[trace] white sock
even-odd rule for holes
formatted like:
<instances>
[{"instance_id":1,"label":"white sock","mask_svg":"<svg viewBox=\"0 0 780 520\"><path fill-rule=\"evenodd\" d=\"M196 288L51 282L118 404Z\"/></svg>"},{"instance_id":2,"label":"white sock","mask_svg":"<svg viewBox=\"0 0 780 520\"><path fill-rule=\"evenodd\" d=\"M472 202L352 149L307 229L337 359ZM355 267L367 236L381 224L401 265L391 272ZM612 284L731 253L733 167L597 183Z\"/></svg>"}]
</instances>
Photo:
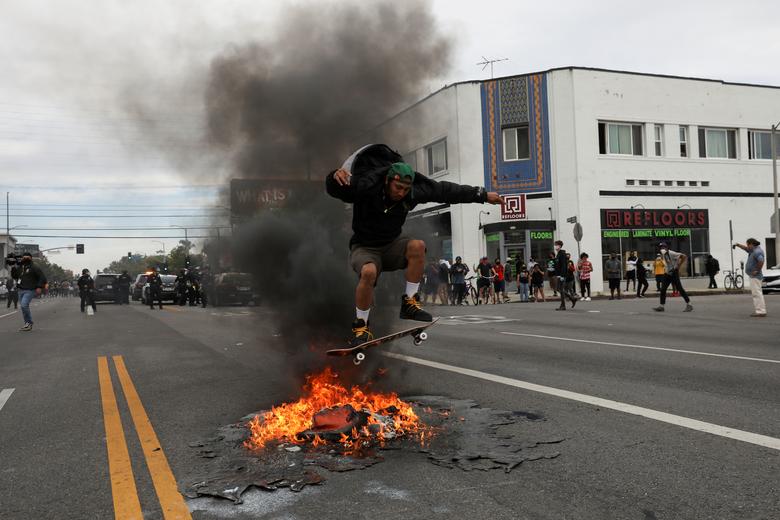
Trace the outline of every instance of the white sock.
<instances>
[{"instance_id":1,"label":"white sock","mask_svg":"<svg viewBox=\"0 0 780 520\"><path fill-rule=\"evenodd\" d=\"M368 310L360 310L360 309L356 307L356 313L357 319L363 319L366 323L368 320L369 315L370 311L370 307Z\"/></svg>"},{"instance_id":2,"label":"white sock","mask_svg":"<svg viewBox=\"0 0 780 520\"><path fill-rule=\"evenodd\" d=\"M406 287L405 292L406 296L410 297L414 295L418 292L420 284L421 283L414 283L406 281Z\"/></svg>"}]
</instances>

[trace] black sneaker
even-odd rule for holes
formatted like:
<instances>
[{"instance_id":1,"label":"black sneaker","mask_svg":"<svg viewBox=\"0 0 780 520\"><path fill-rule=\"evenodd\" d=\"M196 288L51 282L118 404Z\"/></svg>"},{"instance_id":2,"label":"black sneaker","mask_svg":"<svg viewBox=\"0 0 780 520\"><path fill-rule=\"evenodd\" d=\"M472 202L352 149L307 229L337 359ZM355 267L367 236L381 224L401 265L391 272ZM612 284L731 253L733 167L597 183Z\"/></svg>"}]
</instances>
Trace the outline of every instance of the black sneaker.
<instances>
[{"instance_id":1,"label":"black sneaker","mask_svg":"<svg viewBox=\"0 0 780 520\"><path fill-rule=\"evenodd\" d=\"M431 322L433 318L431 314L423 310L419 302L419 294L416 294L411 297L404 295L402 297L402 302L400 312L400 319L407 319L419 321Z\"/></svg>"},{"instance_id":2,"label":"black sneaker","mask_svg":"<svg viewBox=\"0 0 780 520\"><path fill-rule=\"evenodd\" d=\"M356 347L366 342L375 339L369 328L368 324L362 319L357 318L352 325L352 329L353 337L349 341L350 347Z\"/></svg>"}]
</instances>

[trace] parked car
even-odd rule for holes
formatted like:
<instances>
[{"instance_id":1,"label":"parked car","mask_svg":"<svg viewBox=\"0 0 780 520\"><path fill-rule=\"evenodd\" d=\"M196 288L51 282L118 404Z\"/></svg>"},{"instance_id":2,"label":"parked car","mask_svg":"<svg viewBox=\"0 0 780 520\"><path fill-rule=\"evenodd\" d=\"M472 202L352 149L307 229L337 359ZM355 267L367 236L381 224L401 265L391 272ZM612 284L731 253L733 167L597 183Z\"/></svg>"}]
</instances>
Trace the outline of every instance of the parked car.
<instances>
[{"instance_id":1,"label":"parked car","mask_svg":"<svg viewBox=\"0 0 780 520\"><path fill-rule=\"evenodd\" d=\"M213 284L208 293L209 303L215 306L229 305L234 304L247 305L257 299L253 289L252 277L249 273L229 272L215 275Z\"/></svg>"},{"instance_id":2,"label":"parked car","mask_svg":"<svg viewBox=\"0 0 780 520\"><path fill-rule=\"evenodd\" d=\"M118 274L110 273L99 273L94 278L94 283L95 287L94 292L94 302L103 301L108 301L115 302L115 286Z\"/></svg>"},{"instance_id":3,"label":"parked car","mask_svg":"<svg viewBox=\"0 0 780 520\"><path fill-rule=\"evenodd\" d=\"M777 265L769 269L765 269L763 273L764 277L762 283L762 291L765 295L771 292L780 292L780 265Z\"/></svg>"},{"instance_id":4,"label":"parked car","mask_svg":"<svg viewBox=\"0 0 780 520\"><path fill-rule=\"evenodd\" d=\"M142 290L146 282L147 278L147 274L138 274L136 278L131 287L131 296L133 301L137 301L141 299Z\"/></svg>"},{"instance_id":5,"label":"parked car","mask_svg":"<svg viewBox=\"0 0 780 520\"><path fill-rule=\"evenodd\" d=\"M175 291L175 283L176 276L163 274L164 275L160 275L162 282L162 300L168 300L175 301L176 296ZM149 305L149 295L150 287L148 282L146 282L143 287L141 295L141 302L145 305Z\"/></svg>"}]
</instances>

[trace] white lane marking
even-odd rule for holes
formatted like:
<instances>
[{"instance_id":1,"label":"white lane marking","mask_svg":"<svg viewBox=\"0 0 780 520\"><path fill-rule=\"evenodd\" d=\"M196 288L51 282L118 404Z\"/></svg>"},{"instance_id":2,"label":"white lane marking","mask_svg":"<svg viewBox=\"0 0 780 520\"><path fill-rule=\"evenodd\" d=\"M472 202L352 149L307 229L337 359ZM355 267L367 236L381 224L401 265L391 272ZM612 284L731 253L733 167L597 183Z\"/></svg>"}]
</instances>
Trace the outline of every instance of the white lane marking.
<instances>
[{"instance_id":1,"label":"white lane marking","mask_svg":"<svg viewBox=\"0 0 780 520\"><path fill-rule=\"evenodd\" d=\"M1 411L5 404L8 400L15 389L14 388L10 388L8 389L3 389L0 393L0 409Z\"/></svg>"},{"instance_id":2,"label":"white lane marking","mask_svg":"<svg viewBox=\"0 0 780 520\"><path fill-rule=\"evenodd\" d=\"M638 406L588 395L550 387L483 372L389 352L382 352L384 356L438 369L527 390L585 403L595 406L614 410L655 420L682 427L773 449L780 450L780 439L689 418Z\"/></svg>"},{"instance_id":3,"label":"white lane marking","mask_svg":"<svg viewBox=\"0 0 780 520\"><path fill-rule=\"evenodd\" d=\"M525 333L503 332L499 332L502 334L558 340L594 344L632 348L666 351L689 354L745 360L780 364L780 360L776 360L764 358L758 358L696 351L687 350L664 347L659 347L636 345L588 340L530 334Z\"/></svg>"},{"instance_id":4,"label":"white lane marking","mask_svg":"<svg viewBox=\"0 0 780 520\"><path fill-rule=\"evenodd\" d=\"M5 317L10 316L17 313L18 312L16 309L15 311L2 315L0 315L0 318L4 318Z\"/></svg>"}]
</instances>

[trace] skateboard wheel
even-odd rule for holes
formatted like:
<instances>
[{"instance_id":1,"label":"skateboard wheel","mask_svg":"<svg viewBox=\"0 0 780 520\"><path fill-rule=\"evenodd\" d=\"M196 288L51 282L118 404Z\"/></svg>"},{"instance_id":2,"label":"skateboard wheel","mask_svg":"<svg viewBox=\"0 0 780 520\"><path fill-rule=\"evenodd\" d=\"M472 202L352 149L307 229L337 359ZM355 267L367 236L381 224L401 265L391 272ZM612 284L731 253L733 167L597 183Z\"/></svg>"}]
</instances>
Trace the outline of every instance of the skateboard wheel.
<instances>
[{"instance_id":1,"label":"skateboard wheel","mask_svg":"<svg viewBox=\"0 0 780 520\"><path fill-rule=\"evenodd\" d=\"M420 341L426 341L428 338L428 336L426 332L421 332L418 337Z\"/></svg>"},{"instance_id":2,"label":"skateboard wheel","mask_svg":"<svg viewBox=\"0 0 780 520\"><path fill-rule=\"evenodd\" d=\"M358 358L353 358L353 362L356 366L361 364L361 360L356 359Z\"/></svg>"},{"instance_id":3,"label":"skateboard wheel","mask_svg":"<svg viewBox=\"0 0 780 520\"><path fill-rule=\"evenodd\" d=\"M365 353L361 352L360 352L355 355L355 359L359 361L361 361L365 360L366 356Z\"/></svg>"},{"instance_id":4,"label":"skateboard wheel","mask_svg":"<svg viewBox=\"0 0 780 520\"><path fill-rule=\"evenodd\" d=\"M414 345L416 346L420 346L422 344L422 340L417 338L416 337L413 341Z\"/></svg>"}]
</instances>

